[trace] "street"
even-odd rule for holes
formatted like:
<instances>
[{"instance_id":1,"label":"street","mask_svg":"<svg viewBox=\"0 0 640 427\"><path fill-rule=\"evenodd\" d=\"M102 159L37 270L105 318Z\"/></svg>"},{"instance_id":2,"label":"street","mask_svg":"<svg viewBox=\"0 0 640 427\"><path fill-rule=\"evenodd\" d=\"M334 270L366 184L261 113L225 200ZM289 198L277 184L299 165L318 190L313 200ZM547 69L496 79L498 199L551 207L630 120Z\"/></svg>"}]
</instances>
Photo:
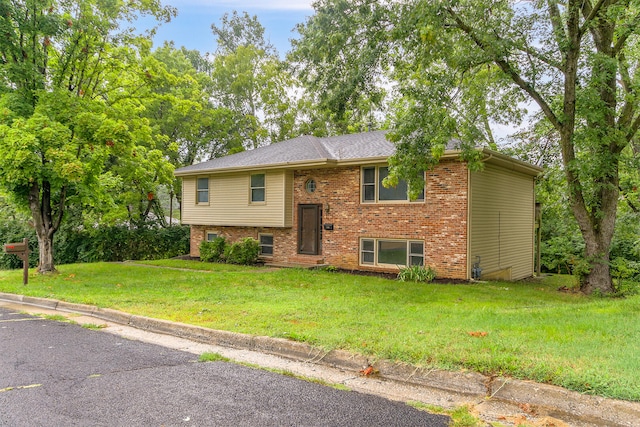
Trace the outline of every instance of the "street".
<instances>
[{"instance_id":1,"label":"street","mask_svg":"<svg viewBox=\"0 0 640 427\"><path fill-rule=\"evenodd\" d=\"M356 392L340 390L280 374L227 362L198 362L196 355L85 328L76 324L43 319L0 307L0 426L325 426L448 426L448 417L429 414L402 403Z\"/></svg>"}]
</instances>

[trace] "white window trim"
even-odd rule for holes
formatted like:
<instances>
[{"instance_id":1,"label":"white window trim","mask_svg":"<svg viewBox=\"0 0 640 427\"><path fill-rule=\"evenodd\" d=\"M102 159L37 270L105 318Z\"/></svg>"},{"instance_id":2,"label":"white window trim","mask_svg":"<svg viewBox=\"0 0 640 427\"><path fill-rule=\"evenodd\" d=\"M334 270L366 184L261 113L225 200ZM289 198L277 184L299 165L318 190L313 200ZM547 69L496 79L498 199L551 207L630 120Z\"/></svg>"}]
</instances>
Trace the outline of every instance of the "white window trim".
<instances>
[{"instance_id":1,"label":"white window trim","mask_svg":"<svg viewBox=\"0 0 640 427\"><path fill-rule=\"evenodd\" d=\"M195 201L197 205L209 205L210 201L210 191L211 181L209 177L196 177L196 181L195 185L196 189L196 196ZM199 182L202 178L207 180L207 186L206 190L204 189L200 189L198 186ZM199 201L200 197L200 193L205 193L206 191L207 197L207 201Z\"/></svg>"},{"instance_id":2,"label":"white window trim","mask_svg":"<svg viewBox=\"0 0 640 427\"><path fill-rule=\"evenodd\" d=\"M417 243L421 244L423 248L422 259L422 264L425 265L425 245L423 240L407 239L381 238L372 238L362 237L360 239L358 257L360 266L376 267L391 268L404 267L408 266L412 255L415 256L418 254L411 253L411 243ZM406 255L405 264L387 264L378 262L378 241L398 242L402 242L406 244ZM362 259L363 247L363 241L373 241L374 245L373 244L374 262L372 263L363 263Z\"/></svg>"},{"instance_id":3,"label":"white window trim","mask_svg":"<svg viewBox=\"0 0 640 427\"><path fill-rule=\"evenodd\" d=\"M317 183L314 178L309 178L305 181L304 185L305 191L309 194L314 194L317 189Z\"/></svg>"},{"instance_id":4,"label":"white window trim","mask_svg":"<svg viewBox=\"0 0 640 427\"><path fill-rule=\"evenodd\" d=\"M249 178L249 205L262 205L266 204L267 200L267 193L266 189L267 185L267 174L264 172L258 172L254 173L250 173ZM251 177L255 175L264 175L264 187L253 187L251 181ZM253 201L253 189L264 189L264 201Z\"/></svg>"},{"instance_id":5,"label":"white window trim","mask_svg":"<svg viewBox=\"0 0 640 427\"><path fill-rule=\"evenodd\" d=\"M423 198L414 200L411 200L407 191L406 199L400 200L379 200L379 185L380 178L379 172L380 168L388 168L388 165L367 165L361 167L360 180L360 204L402 204L409 203L413 204L420 203L425 203L426 197L426 173L423 177L425 178L425 187L423 190ZM374 185L374 192L375 200L365 200L364 181L364 170L374 168L375 179L373 184L369 183L365 185Z\"/></svg>"},{"instance_id":6,"label":"white window trim","mask_svg":"<svg viewBox=\"0 0 640 427\"><path fill-rule=\"evenodd\" d=\"M216 239L214 238L220 237L220 233L218 231L212 230L206 230L205 233L205 241L211 242L212 241ZM211 235L215 235L215 237L211 239L208 237Z\"/></svg>"},{"instance_id":7,"label":"white window trim","mask_svg":"<svg viewBox=\"0 0 640 427\"><path fill-rule=\"evenodd\" d=\"M272 253L274 252L275 240L274 235L271 233L259 233L258 236L258 240L260 248L260 256L262 257L269 258L273 258L274 254ZM263 245L261 241L261 236L271 236L272 240L272 244L270 245ZM269 246L273 249L271 254L263 254L262 251L262 247L264 246Z\"/></svg>"}]
</instances>

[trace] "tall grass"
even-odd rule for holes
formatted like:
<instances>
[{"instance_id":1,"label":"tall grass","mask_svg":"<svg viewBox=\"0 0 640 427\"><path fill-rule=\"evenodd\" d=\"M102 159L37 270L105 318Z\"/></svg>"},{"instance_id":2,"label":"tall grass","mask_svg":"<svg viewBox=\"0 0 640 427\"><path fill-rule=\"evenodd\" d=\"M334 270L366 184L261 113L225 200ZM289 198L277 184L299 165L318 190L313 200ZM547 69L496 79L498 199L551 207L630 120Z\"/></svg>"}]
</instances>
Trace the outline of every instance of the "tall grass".
<instances>
[{"instance_id":1,"label":"tall grass","mask_svg":"<svg viewBox=\"0 0 640 427\"><path fill-rule=\"evenodd\" d=\"M0 272L0 291L52 298L113 308L136 314L183 322L218 329L304 341L328 349L345 349L379 359L390 359L422 366L457 370L466 369L550 383L591 394L640 401L640 295L624 299L604 299L557 291L572 278L565 276L554 276L544 280L517 283L497 282L452 285L415 283L320 271L260 269L182 261L158 263L175 269L125 264L82 264L61 266L59 275L31 276L29 285L23 287L21 272Z\"/></svg>"}]
</instances>

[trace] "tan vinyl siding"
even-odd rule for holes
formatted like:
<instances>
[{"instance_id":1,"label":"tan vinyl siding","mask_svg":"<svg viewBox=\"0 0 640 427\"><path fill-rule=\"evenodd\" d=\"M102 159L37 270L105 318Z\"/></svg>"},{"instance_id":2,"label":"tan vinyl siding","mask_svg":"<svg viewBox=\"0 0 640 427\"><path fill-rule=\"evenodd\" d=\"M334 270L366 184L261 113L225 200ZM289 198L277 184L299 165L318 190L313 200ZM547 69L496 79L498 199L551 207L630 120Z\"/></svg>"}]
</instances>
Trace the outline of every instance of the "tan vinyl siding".
<instances>
[{"instance_id":1,"label":"tan vinyl siding","mask_svg":"<svg viewBox=\"0 0 640 427\"><path fill-rule=\"evenodd\" d=\"M265 183L266 193L265 202L255 203L250 203L250 172L214 175L209 176L209 204L196 204L196 185L197 177L183 177L183 186L182 220L183 224L200 225L239 226L290 227L292 220L291 214L293 207L291 192L293 178L292 173L284 171L266 171L265 176Z\"/></svg>"},{"instance_id":2,"label":"tan vinyl siding","mask_svg":"<svg viewBox=\"0 0 640 427\"><path fill-rule=\"evenodd\" d=\"M497 166L487 164L483 172L471 172L470 203L470 264L476 263L476 255L481 257L480 267L483 271L483 278L502 278L516 280L531 276L534 271L533 261L534 257L534 206L535 202L533 177L504 169Z\"/></svg>"},{"instance_id":3,"label":"tan vinyl siding","mask_svg":"<svg viewBox=\"0 0 640 427\"><path fill-rule=\"evenodd\" d=\"M284 188L284 207L285 223L289 228L293 222L294 202L293 204L294 182L294 175L293 171L285 171Z\"/></svg>"}]
</instances>

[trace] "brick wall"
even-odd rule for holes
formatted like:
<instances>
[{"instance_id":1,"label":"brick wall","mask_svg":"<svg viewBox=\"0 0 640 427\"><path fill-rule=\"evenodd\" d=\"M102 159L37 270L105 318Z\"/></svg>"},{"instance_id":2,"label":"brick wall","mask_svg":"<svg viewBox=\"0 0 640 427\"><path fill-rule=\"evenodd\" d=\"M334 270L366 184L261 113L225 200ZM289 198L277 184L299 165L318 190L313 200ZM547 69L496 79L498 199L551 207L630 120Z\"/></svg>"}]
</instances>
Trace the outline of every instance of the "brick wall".
<instances>
[{"instance_id":1,"label":"brick wall","mask_svg":"<svg viewBox=\"0 0 640 427\"><path fill-rule=\"evenodd\" d=\"M445 161L427 173L425 202L373 204L360 202L360 167L348 167L294 171L294 219L292 228L219 227L209 226L191 226L191 256L198 256L198 246L207 231L216 231L231 241L246 237L257 238L259 233L269 233L274 235L274 262L314 263L325 262L338 268L380 271L385 269L359 265L359 238L389 238L422 240L425 244L425 264L435 267L439 277L467 279L467 212L468 174L464 164L457 161ZM322 206L322 222L333 224L333 230L322 230L321 254L317 256L297 254L297 204L318 204ZM316 192L308 193L305 189L305 182L311 178L316 181Z\"/></svg>"}]
</instances>

